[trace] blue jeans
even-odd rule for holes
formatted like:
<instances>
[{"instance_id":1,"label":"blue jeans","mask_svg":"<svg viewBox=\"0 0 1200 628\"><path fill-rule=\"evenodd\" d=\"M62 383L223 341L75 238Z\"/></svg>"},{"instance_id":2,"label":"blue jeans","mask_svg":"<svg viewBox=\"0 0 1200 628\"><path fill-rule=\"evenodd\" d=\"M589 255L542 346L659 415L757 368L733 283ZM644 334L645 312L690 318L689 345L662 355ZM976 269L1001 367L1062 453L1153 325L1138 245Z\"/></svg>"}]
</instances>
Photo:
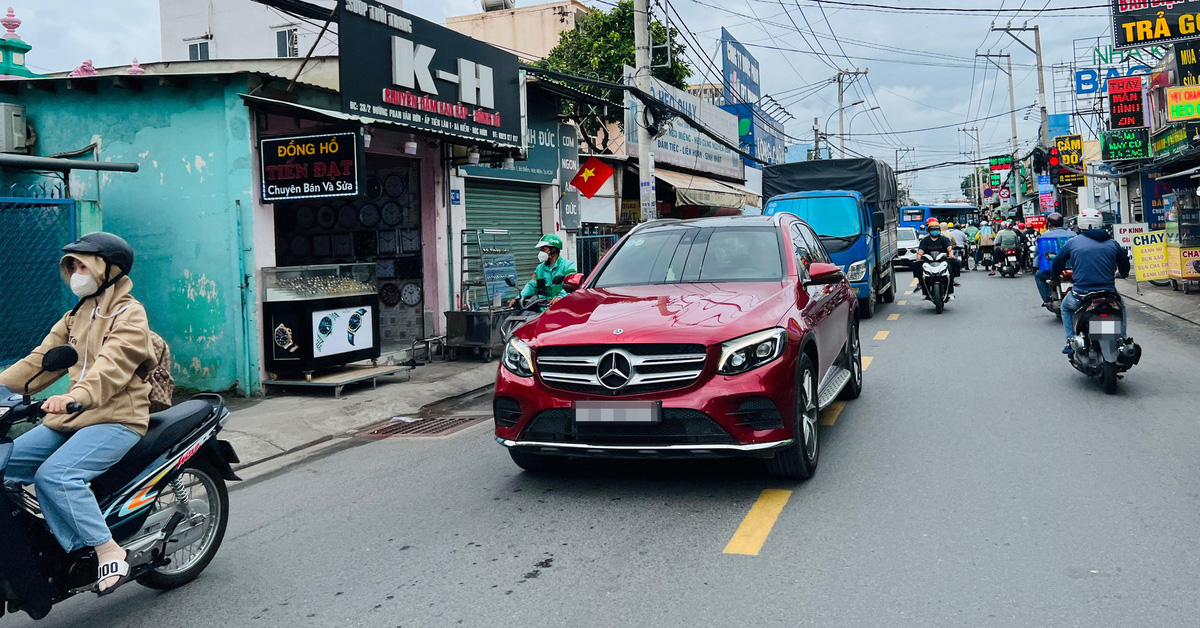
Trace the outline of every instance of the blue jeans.
<instances>
[{"instance_id":1,"label":"blue jeans","mask_svg":"<svg viewBox=\"0 0 1200 628\"><path fill-rule=\"evenodd\" d=\"M1075 333L1074 326L1074 316L1076 312L1082 304L1082 300L1073 289L1065 295L1061 307L1062 319L1067 343ZM1121 334L1124 338L1127 334L1127 326L1126 313L1122 307L1121 318Z\"/></svg>"},{"instance_id":2,"label":"blue jeans","mask_svg":"<svg viewBox=\"0 0 1200 628\"><path fill-rule=\"evenodd\" d=\"M1040 270L1035 273L1034 277L1036 282L1038 291L1041 297L1042 303L1048 303L1051 299L1049 283L1051 279L1051 274Z\"/></svg>"},{"instance_id":3,"label":"blue jeans","mask_svg":"<svg viewBox=\"0 0 1200 628\"><path fill-rule=\"evenodd\" d=\"M128 427L111 423L85 427L72 434L62 433L40 425L16 439L5 475L6 479L24 484L34 483L43 515L52 533L68 553L87 547L99 546L113 538L89 486L90 482L117 463L140 439L139 435Z\"/></svg>"}]
</instances>

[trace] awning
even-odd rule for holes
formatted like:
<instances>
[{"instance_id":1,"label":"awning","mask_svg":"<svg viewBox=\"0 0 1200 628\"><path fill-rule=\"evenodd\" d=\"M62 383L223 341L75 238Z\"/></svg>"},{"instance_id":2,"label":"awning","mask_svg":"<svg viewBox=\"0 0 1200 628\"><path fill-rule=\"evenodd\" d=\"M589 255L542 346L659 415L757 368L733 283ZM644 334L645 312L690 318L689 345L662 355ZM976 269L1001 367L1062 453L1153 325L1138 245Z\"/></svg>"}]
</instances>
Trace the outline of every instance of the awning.
<instances>
[{"instance_id":1,"label":"awning","mask_svg":"<svg viewBox=\"0 0 1200 628\"><path fill-rule=\"evenodd\" d=\"M1200 173L1200 167L1196 167L1176 173L1168 175L1161 176L1156 178L1156 180L1164 180L1182 177L1191 175L1195 175L1196 173Z\"/></svg>"},{"instance_id":2,"label":"awning","mask_svg":"<svg viewBox=\"0 0 1200 628\"><path fill-rule=\"evenodd\" d=\"M690 205L708 207L721 207L741 209L748 205L756 204L758 196L743 186L737 186L721 182L698 175L685 174L656 167L655 172L656 178L674 187L677 197L677 205Z\"/></svg>"}]
</instances>

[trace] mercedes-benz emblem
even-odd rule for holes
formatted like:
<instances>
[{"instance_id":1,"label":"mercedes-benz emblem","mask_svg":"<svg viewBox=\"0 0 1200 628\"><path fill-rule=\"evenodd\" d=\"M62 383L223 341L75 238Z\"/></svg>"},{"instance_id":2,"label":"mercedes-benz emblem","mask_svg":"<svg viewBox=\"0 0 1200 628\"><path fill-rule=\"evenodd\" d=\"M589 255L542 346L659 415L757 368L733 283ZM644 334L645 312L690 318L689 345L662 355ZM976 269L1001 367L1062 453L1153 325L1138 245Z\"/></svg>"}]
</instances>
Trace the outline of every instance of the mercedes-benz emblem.
<instances>
[{"instance_id":1,"label":"mercedes-benz emblem","mask_svg":"<svg viewBox=\"0 0 1200 628\"><path fill-rule=\"evenodd\" d=\"M622 328L618 328L613 331L614 335L619 335L623 333L623 329Z\"/></svg>"},{"instance_id":2,"label":"mercedes-benz emblem","mask_svg":"<svg viewBox=\"0 0 1200 628\"><path fill-rule=\"evenodd\" d=\"M632 377L632 365L628 357L617 351L611 351L600 358L597 367L598 379L602 385L611 390L619 390L628 384Z\"/></svg>"}]
</instances>

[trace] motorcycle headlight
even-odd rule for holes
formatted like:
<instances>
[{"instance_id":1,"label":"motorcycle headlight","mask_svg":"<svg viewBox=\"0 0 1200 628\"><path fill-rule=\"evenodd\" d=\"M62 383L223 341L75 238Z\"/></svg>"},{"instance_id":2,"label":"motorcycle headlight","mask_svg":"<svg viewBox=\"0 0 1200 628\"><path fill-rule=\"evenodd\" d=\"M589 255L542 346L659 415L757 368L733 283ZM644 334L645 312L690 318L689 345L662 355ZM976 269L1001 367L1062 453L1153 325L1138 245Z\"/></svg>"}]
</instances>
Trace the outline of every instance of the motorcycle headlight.
<instances>
[{"instance_id":1,"label":"motorcycle headlight","mask_svg":"<svg viewBox=\"0 0 1200 628\"><path fill-rule=\"evenodd\" d=\"M530 349L526 343L516 338L512 338L506 346L502 358L502 364L511 372L520 377L533 377L533 371L531 353Z\"/></svg>"},{"instance_id":2,"label":"motorcycle headlight","mask_svg":"<svg viewBox=\"0 0 1200 628\"><path fill-rule=\"evenodd\" d=\"M865 276L867 270L865 261L861 260L852 263L848 267L846 273L848 281L853 282L861 281Z\"/></svg>"},{"instance_id":3,"label":"motorcycle headlight","mask_svg":"<svg viewBox=\"0 0 1200 628\"><path fill-rule=\"evenodd\" d=\"M720 375L735 375L744 373L767 364L780 357L786 347L787 333L784 328L774 328L751 334L725 342L721 346L721 354L717 371Z\"/></svg>"}]
</instances>

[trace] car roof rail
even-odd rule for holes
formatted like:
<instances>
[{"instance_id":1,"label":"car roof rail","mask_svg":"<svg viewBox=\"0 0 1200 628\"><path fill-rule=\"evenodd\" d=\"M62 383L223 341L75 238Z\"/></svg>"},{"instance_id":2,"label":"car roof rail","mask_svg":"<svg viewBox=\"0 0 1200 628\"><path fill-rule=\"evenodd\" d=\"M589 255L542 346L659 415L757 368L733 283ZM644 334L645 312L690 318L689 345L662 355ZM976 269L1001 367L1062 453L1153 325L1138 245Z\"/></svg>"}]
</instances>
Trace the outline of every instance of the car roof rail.
<instances>
[{"instance_id":1,"label":"car roof rail","mask_svg":"<svg viewBox=\"0 0 1200 628\"><path fill-rule=\"evenodd\" d=\"M666 223L679 222L682 220L675 218L659 218L654 220L643 222L638 224L630 231L631 233L642 229L646 227Z\"/></svg>"}]
</instances>

